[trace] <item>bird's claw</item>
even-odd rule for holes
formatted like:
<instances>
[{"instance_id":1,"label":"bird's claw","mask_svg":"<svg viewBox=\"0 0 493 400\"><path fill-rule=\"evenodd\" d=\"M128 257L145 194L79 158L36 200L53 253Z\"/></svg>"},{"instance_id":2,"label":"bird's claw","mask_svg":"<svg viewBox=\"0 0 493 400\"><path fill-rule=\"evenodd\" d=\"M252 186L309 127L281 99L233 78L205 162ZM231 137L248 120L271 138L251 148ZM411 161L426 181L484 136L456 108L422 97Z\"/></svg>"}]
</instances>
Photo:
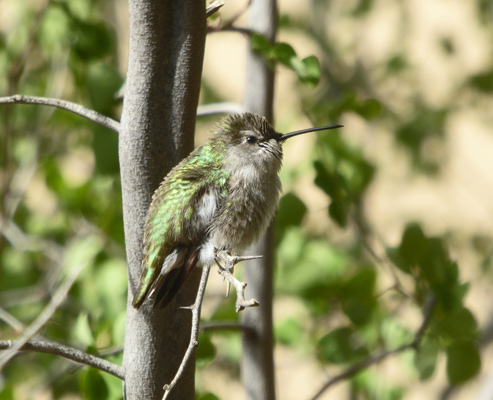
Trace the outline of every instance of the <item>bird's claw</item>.
<instances>
[{"instance_id":1,"label":"bird's claw","mask_svg":"<svg viewBox=\"0 0 493 400\"><path fill-rule=\"evenodd\" d=\"M237 254L232 254L226 250L222 250L214 249L214 254L216 263L220 269L226 269L233 273L235 265L240 262L249 260L262 258L262 255L256 256L241 256Z\"/></svg>"},{"instance_id":2,"label":"bird's claw","mask_svg":"<svg viewBox=\"0 0 493 400\"><path fill-rule=\"evenodd\" d=\"M237 292L236 311L238 312L248 307L254 307L260 305L256 299L245 300L244 293L247 284L239 281L232 275L234 271L234 267L238 262L261 258L263 256L240 256L236 254L232 255L229 251L214 249L215 261L219 269L219 274L227 281L226 296L227 298L229 296L231 285L233 285Z\"/></svg>"}]
</instances>

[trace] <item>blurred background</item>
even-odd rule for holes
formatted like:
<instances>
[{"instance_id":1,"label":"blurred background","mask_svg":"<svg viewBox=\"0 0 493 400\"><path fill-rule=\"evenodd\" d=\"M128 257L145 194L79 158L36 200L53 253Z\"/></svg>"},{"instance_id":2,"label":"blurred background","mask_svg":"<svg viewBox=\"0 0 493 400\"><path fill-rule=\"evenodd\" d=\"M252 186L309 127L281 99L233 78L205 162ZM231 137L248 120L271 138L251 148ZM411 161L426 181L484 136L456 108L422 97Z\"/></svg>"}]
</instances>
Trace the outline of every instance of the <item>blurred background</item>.
<instances>
[{"instance_id":1,"label":"blurred background","mask_svg":"<svg viewBox=\"0 0 493 400\"><path fill-rule=\"evenodd\" d=\"M237 32L221 32L220 27L246 7L247 1L229 1L211 21L206 47L201 103L243 100L246 49L251 45L276 65L275 128L281 132L334 123L345 125L339 132L305 135L286 143L282 178L284 190L276 225L275 359L279 400L310 399L329 377L366 358L411 342L423 321L422 308L431 297L436 304L419 352L405 351L327 390L321 399L493 399L493 308L491 298L493 278L493 131L493 2L489 0L348 0L279 0L279 47ZM17 337L43 309L64 275L76 265L85 265L69 296L38 336L104 355L120 364L125 324L126 272L116 134L63 110L31 105L0 105L0 201L0 341ZM120 0L0 0L0 96L19 94L64 98L119 119L122 104L115 96L124 81L128 48L128 3ZM122 386L117 379L87 368L80 368L54 356L27 353L13 360L0 374L0 399L120 399ZM237 332L208 331L200 337L197 389L203 398L243 398L239 375L240 340ZM235 321L234 298L224 299L224 283L212 274L202 314L206 323ZM219 120L219 116L198 119L196 144L204 142ZM239 17L234 26L245 26L247 18Z\"/></svg>"}]
</instances>

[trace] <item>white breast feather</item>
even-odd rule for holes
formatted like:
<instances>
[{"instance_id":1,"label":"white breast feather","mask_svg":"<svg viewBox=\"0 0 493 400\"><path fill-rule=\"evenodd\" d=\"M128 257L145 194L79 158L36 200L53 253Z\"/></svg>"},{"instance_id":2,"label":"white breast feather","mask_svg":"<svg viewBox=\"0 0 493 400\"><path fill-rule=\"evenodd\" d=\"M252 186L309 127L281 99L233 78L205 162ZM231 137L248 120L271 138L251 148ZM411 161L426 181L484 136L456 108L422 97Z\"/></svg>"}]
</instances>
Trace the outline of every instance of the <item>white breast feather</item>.
<instances>
[{"instance_id":1,"label":"white breast feather","mask_svg":"<svg viewBox=\"0 0 493 400\"><path fill-rule=\"evenodd\" d=\"M199 201L197 205L198 209L198 216L200 221L206 224L211 220L217 208L217 203L215 195L209 191L204 194Z\"/></svg>"}]
</instances>

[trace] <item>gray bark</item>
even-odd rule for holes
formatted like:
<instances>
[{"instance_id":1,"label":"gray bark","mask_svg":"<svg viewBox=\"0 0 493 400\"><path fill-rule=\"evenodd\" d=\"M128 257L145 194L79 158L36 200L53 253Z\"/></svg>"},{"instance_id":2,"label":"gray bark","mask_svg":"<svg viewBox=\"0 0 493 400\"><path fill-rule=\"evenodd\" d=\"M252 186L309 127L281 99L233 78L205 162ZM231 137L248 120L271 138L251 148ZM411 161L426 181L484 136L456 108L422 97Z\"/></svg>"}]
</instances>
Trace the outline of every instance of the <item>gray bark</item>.
<instances>
[{"instance_id":1,"label":"gray bark","mask_svg":"<svg viewBox=\"0 0 493 400\"><path fill-rule=\"evenodd\" d=\"M273 233L271 227L263 239L251 249L251 254L262 255L264 258L247 262L244 267L244 281L248 283L247 294L260 302L260 306L256 308L247 308L242 313L242 323L252 327L256 333L245 332L242 336L242 343L243 347L241 372L247 400L275 400L275 381L273 351L273 334L272 309L273 287ZM263 115L273 123L274 71L270 70L262 57L248 50L247 59L247 72L244 104L247 110ZM276 30L277 10L275 0L253 0L249 10L248 24L249 28L266 36L270 41L274 42Z\"/></svg>"},{"instance_id":2,"label":"gray bark","mask_svg":"<svg viewBox=\"0 0 493 400\"><path fill-rule=\"evenodd\" d=\"M137 311L130 304L140 276L144 222L152 194L168 171L193 149L193 137L203 58L206 22L204 0L129 0L130 34L129 60L119 145L125 237L129 277L129 289L124 359L125 377L125 395L128 400L161 399L163 392L163 385L171 381L186 350L190 333L191 312L179 309L177 305L189 305L193 303L199 276L198 271L187 283L173 302L167 308L154 310L146 306ZM171 399L194 399L194 364L192 361L179 385L174 390Z\"/></svg>"}]
</instances>

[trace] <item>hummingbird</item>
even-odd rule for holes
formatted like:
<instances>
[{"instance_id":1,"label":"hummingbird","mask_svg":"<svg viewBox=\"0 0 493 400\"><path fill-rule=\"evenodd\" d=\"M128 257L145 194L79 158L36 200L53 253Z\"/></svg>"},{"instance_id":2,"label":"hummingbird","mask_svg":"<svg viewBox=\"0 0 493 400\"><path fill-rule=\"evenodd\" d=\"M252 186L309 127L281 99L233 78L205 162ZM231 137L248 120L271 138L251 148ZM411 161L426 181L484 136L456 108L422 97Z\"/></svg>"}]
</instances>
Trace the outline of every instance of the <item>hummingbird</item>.
<instances>
[{"instance_id":1,"label":"hummingbird","mask_svg":"<svg viewBox=\"0 0 493 400\"><path fill-rule=\"evenodd\" d=\"M289 138L309 132L339 128L343 125L326 126L306 129L284 134L275 131L266 118L257 114L246 113L227 116L222 119L212 137L204 144L196 149L169 172L153 195L151 204L146 217L144 236L144 253L140 283L132 302L134 308L139 309L146 300L151 298L156 306L166 307L196 265L213 265L217 260L217 252L240 252L260 238L273 219L282 190L279 172L282 165L282 145Z\"/></svg>"}]
</instances>

